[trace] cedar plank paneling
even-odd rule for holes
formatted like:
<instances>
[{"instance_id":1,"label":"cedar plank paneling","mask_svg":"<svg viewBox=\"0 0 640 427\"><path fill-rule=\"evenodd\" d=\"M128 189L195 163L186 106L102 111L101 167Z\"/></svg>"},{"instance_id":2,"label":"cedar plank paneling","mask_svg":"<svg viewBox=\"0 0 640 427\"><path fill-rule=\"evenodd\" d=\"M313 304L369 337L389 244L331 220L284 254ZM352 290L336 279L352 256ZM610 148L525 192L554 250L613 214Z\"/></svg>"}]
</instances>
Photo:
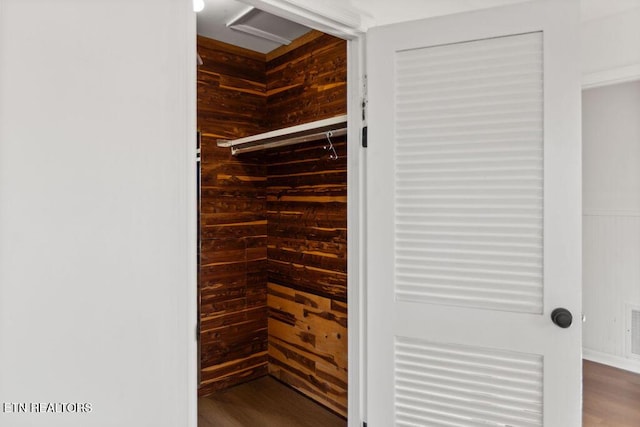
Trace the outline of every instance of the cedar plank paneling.
<instances>
[{"instance_id":1,"label":"cedar plank paneling","mask_svg":"<svg viewBox=\"0 0 640 427\"><path fill-rule=\"evenodd\" d=\"M346 41L324 34L297 48L289 51L267 62L267 115L270 129L274 129L291 126L346 114L347 62Z\"/></svg>"},{"instance_id":2,"label":"cedar plank paneling","mask_svg":"<svg viewBox=\"0 0 640 427\"><path fill-rule=\"evenodd\" d=\"M333 310L331 299L300 291L273 283L268 283L269 325L269 373L284 382L343 416L347 415L347 321L345 312Z\"/></svg>"},{"instance_id":3,"label":"cedar plank paneling","mask_svg":"<svg viewBox=\"0 0 640 427\"><path fill-rule=\"evenodd\" d=\"M269 367L270 374L339 414L347 416L347 146L346 136L332 139L339 159L329 160L324 140L265 152L267 171L266 204L267 231ZM346 42L331 36L315 34L308 36L309 42L293 49L282 49L282 53L267 62L267 114L270 130L346 114Z\"/></svg>"},{"instance_id":4,"label":"cedar plank paneling","mask_svg":"<svg viewBox=\"0 0 640 427\"><path fill-rule=\"evenodd\" d=\"M222 364L211 368L206 368L202 370L201 378L202 383L198 393L202 396L208 395L223 389L262 377L268 374L267 352L260 352L246 358L238 359L232 361L226 364Z\"/></svg>"},{"instance_id":5,"label":"cedar plank paneling","mask_svg":"<svg viewBox=\"0 0 640 427\"><path fill-rule=\"evenodd\" d=\"M335 138L339 157L337 161L329 159L327 150L323 149L324 141L289 147L267 153L267 235L269 280L273 282L313 294L346 302L347 293L346 226L347 215L346 156L346 137ZM306 172L296 167L299 162L306 166ZM340 179L325 180L321 178L339 176ZM282 165L289 167L291 172L287 175ZM314 159L313 163L308 163L308 156Z\"/></svg>"},{"instance_id":6,"label":"cedar plank paneling","mask_svg":"<svg viewBox=\"0 0 640 427\"><path fill-rule=\"evenodd\" d=\"M201 330L200 341L201 382L199 392L201 396L268 374L268 348L266 292L267 268L266 170L263 159L257 156L240 159L232 157L228 149L217 148L216 138L237 138L265 131L266 95L265 58L255 53L198 36L198 51L204 62L198 69L198 127L202 134L201 147L200 265L199 272Z\"/></svg>"},{"instance_id":7,"label":"cedar plank paneling","mask_svg":"<svg viewBox=\"0 0 640 427\"><path fill-rule=\"evenodd\" d=\"M343 416L347 415L347 279L346 184L347 178L346 137L333 140L339 159L331 161L322 141L232 158L228 149L217 149L216 138L235 138L346 114L346 41L311 32L299 46L282 49L268 61L258 54L199 37L198 50L204 61L198 72L198 116L202 139L201 235L202 249L200 275L202 336L202 381L200 394L204 395L263 375L267 372Z\"/></svg>"}]
</instances>

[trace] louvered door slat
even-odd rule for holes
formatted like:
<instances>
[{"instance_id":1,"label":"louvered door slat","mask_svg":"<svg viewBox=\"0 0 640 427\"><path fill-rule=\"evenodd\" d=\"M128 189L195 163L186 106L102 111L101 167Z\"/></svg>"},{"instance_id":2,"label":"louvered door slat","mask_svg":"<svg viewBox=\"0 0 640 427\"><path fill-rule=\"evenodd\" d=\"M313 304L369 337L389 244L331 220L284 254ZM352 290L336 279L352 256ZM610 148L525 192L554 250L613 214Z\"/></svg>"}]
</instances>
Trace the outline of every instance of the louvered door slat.
<instances>
[{"instance_id":1,"label":"louvered door slat","mask_svg":"<svg viewBox=\"0 0 640 427\"><path fill-rule=\"evenodd\" d=\"M446 425L475 426L510 426L533 427L542 425L542 356L450 344L434 343L411 338L397 337L395 344L395 401L397 425L440 425L430 423L438 420Z\"/></svg>"},{"instance_id":2,"label":"louvered door slat","mask_svg":"<svg viewBox=\"0 0 640 427\"><path fill-rule=\"evenodd\" d=\"M395 63L396 82L395 217L395 293L398 300L540 314L542 309L543 163L543 111L542 36L540 32L397 52Z\"/></svg>"}]
</instances>

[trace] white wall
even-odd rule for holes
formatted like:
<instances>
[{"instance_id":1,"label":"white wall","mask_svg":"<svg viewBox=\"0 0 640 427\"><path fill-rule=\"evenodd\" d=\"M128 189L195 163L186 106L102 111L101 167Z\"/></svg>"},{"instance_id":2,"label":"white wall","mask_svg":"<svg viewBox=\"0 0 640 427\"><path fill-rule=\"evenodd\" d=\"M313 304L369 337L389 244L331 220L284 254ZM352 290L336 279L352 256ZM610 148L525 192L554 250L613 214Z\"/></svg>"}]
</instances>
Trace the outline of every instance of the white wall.
<instances>
[{"instance_id":1,"label":"white wall","mask_svg":"<svg viewBox=\"0 0 640 427\"><path fill-rule=\"evenodd\" d=\"M378 26L450 14L463 12L468 10L493 7L523 2L528 0L417 0L349 0L353 6L367 14L372 19L371 24Z\"/></svg>"},{"instance_id":2,"label":"white wall","mask_svg":"<svg viewBox=\"0 0 640 427\"><path fill-rule=\"evenodd\" d=\"M626 368L640 371L640 361L635 362L626 358L627 319L626 304L640 304L640 82L633 82L586 90L583 94L583 309L588 321L584 326L583 341L585 357Z\"/></svg>"},{"instance_id":3,"label":"white wall","mask_svg":"<svg viewBox=\"0 0 640 427\"><path fill-rule=\"evenodd\" d=\"M195 298L195 221L187 212L196 176L187 165L194 153L195 122L190 120L192 83L187 68L195 72L195 29L189 34L190 3L184 0L66 0L62 1L0 0L0 425L10 427L188 426L196 412L187 405L187 396L195 394L195 370L187 352L195 346L195 318L187 320L187 286ZM92 413L3 413L3 403L92 403Z\"/></svg>"},{"instance_id":4,"label":"white wall","mask_svg":"<svg viewBox=\"0 0 640 427\"><path fill-rule=\"evenodd\" d=\"M612 82L623 82L640 77L640 1L635 0L636 8L604 17L600 19L594 19L583 22L581 26L583 80L586 87L605 81Z\"/></svg>"}]
</instances>

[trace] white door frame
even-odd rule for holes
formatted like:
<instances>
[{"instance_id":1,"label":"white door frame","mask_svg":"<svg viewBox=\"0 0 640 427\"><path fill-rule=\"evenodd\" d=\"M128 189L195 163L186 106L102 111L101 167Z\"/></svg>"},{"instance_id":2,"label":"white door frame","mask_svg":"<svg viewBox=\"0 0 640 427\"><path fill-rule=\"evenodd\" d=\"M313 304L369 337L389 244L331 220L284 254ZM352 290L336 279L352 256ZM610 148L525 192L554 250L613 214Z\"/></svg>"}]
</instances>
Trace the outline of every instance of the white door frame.
<instances>
[{"instance_id":1,"label":"white door frame","mask_svg":"<svg viewBox=\"0 0 640 427\"><path fill-rule=\"evenodd\" d=\"M187 256L188 273L185 282L186 301L183 306L186 310L186 326L187 368L186 379L188 393L187 400L187 427L197 427L198 421L199 351L198 259L198 208L197 203L198 197L197 184L197 146L195 138L197 137L197 42L196 17L194 12L187 14L186 32L184 40L185 46L184 64L185 98L186 111L185 118L187 124L185 169L185 196L187 223L187 247L183 249ZM190 0L188 10L193 11Z\"/></svg>"},{"instance_id":2,"label":"white door frame","mask_svg":"<svg viewBox=\"0 0 640 427\"><path fill-rule=\"evenodd\" d=\"M640 63L608 69L603 71L595 72L583 75L582 84L582 90L588 89L622 83L630 82L640 80Z\"/></svg>"},{"instance_id":3,"label":"white door frame","mask_svg":"<svg viewBox=\"0 0 640 427\"><path fill-rule=\"evenodd\" d=\"M365 29L361 16L357 11L333 2L319 2L311 0L240 0L245 3L270 13L347 40L347 78L348 152L347 186L347 236L348 242L347 259L348 345L348 425L352 427L361 426L365 418L366 398L365 379L366 366L365 343L365 297L364 282L365 266L364 239L365 219L365 173L364 154L361 141L362 128L367 122L363 119L362 106L365 99L364 58ZM189 359L192 364L189 368L189 380L192 385L189 397L190 427L197 427L197 346L189 345ZM190 39L194 41L188 47L191 64L188 69L194 83L191 98L194 111L188 111L188 121L195 123L196 119L195 67L196 61L195 28L189 27ZM194 303L189 306L188 318L197 320L196 291L195 279L189 276L188 297ZM194 230L197 216L194 189L188 188L188 194L193 194L193 203L190 203ZM190 254L195 251L196 245L194 240L193 251L189 249Z\"/></svg>"}]
</instances>

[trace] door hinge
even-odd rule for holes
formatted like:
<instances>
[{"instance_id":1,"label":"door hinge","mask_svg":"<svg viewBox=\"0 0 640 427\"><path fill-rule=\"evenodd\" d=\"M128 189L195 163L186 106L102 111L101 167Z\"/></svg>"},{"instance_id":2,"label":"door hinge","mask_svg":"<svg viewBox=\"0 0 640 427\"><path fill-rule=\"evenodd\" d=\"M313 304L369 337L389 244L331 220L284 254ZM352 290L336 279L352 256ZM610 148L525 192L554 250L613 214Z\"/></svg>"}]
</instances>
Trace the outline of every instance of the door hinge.
<instances>
[{"instance_id":1,"label":"door hinge","mask_svg":"<svg viewBox=\"0 0 640 427\"><path fill-rule=\"evenodd\" d=\"M196 152L196 162L200 162L201 160L201 132L197 130Z\"/></svg>"},{"instance_id":2,"label":"door hinge","mask_svg":"<svg viewBox=\"0 0 640 427\"><path fill-rule=\"evenodd\" d=\"M198 321L195 328L196 332L196 340L199 341L200 339L201 330L201 326L200 321Z\"/></svg>"},{"instance_id":3,"label":"door hinge","mask_svg":"<svg viewBox=\"0 0 640 427\"><path fill-rule=\"evenodd\" d=\"M367 76L365 75L363 76L362 89L362 98L361 105L362 117L362 121L365 125L367 121L367 107L368 103L367 82Z\"/></svg>"},{"instance_id":4,"label":"door hinge","mask_svg":"<svg viewBox=\"0 0 640 427\"><path fill-rule=\"evenodd\" d=\"M367 101L366 97L363 97L361 106L362 114L362 119L363 123L366 122L366 113Z\"/></svg>"},{"instance_id":5,"label":"door hinge","mask_svg":"<svg viewBox=\"0 0 640 427\"><path fill-rule=\"evenodd\" d=\"M362 147L366 148L368 145L368 137L367 114L367 106L368 102L367 93L367 75L364 74L362 84L362 100L361 104L362 114L362 126L363 124L362 133Z\"/></svg>"}]
</instances>

